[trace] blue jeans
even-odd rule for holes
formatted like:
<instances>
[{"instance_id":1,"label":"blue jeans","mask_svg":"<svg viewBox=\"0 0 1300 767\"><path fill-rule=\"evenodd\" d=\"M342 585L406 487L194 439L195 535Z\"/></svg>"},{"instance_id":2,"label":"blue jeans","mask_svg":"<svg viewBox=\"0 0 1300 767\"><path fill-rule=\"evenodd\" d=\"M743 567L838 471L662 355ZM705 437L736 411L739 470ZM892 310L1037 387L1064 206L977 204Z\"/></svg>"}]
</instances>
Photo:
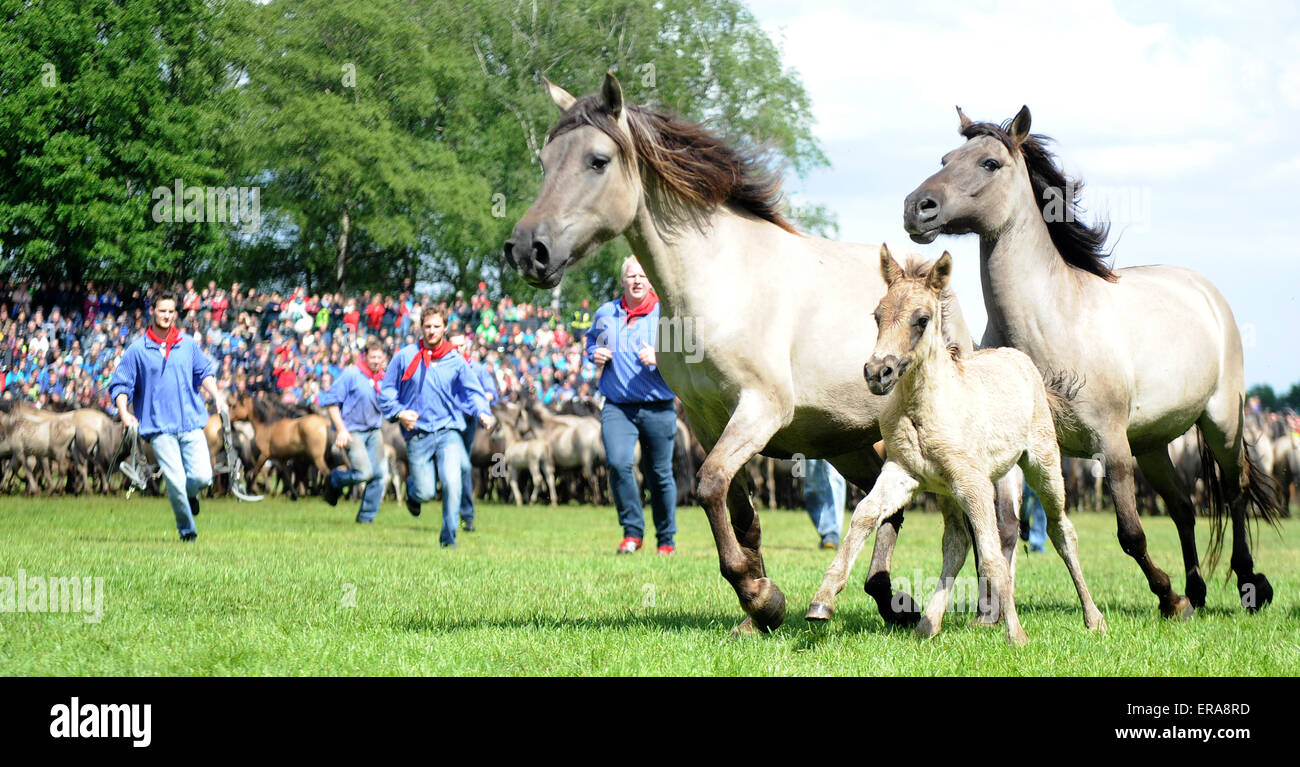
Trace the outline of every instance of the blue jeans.
<instances>
[{"instance_id":1,"label":"blue jeans","mask_svg":"<svg viewBox=\"0 0 1300 767\"><path fill-rule=\"evenodd\" d=\"M644 538L644 521L641 492L633 472L634 451L639 438L642 453L641 470L649 486L654 523L659 546L674 545L675 532L676 485L672 471L672 460L676 430L676 414L672 402L657 403L623 404L606 401L601 413L602 435L610 477L611 492L625 537Z\"/></svg>"},{"instance_id":2,"label":"blue jeans","mask_svg":"<svg viewBox=\"0 0 1300 767\"><path fill-rule=\"evenodd\" d=\"M1022 508L1022 518L1027 516L1029 521L1029 551L1034 552L1044 552L1047 538L1046 531L1046 519L1045 512L1040 500L1033 489L1026 484L1023 489Z\"/></svg>"},{"instance_id":3,"label":"blue jeans","mask_svg":"<svg viewBox=\"0 0 1300 767\"><path fill-rule=\"evenodd\" d=\"M167 493L180 535L196 533L195 522L187 499L213 483L213 477L209 451L203 430L198 429L176 434L157 434L149 439L165 480Z\"/></svg>"},{"instance_id":4,"label":"blue jeans","mask_svg":"<svg viewBox=\"0 0 1300 767\"><path fill-rule=\"evenodd\" d=\"M473 523L475 514L474 503L474 486L472 473L473 469L470 456L475 438L478 424L475 416L466 416L467 426L461 433L464 450L464 456L461 483L462 492L459 512L461 518L467 523Z\"/></svg>"},{"instance_id":5,"label":"blue jeans","mask_svg":"<svg viewBox=\"0 0 1300 767\"><path fill-rule=\"evenodd\" d=\"M333 469L329 480L334 487L343 488L356 484L365 483L360 509L356 518L358 522L371 522L377 514L383 497L387 473L382 430L376 429L353 431L346 451L352 470Z\"/></svg>"},{"instance_id":6,"label":"blue jeans","mask_svg":"<svg viewBox=\"0 0 1300 767\"><path fill-rule=\"evenodd\" d=\"M830 542L838 545L840 541L843 514L846 498L846 480L828 461L819 459L807 459L805 463L805 480L804 495L808 513L823 543Z\"/></svg>"},{"instance_id":7,"label":"blue jeans","mask_svg":"<svg viewBox=\"0 0 1300 767\"><path fill-rule=\"evenodd\" d=\"M407 486L407 495L413 502L422 503L432 500L436 494L437 477L442 479L443 525L439 542L444 546L455 546L461 500L464 445L459 431L449 428L433 432L416 431L407 440L409 471Z\"/></svg>"}]
</instances>

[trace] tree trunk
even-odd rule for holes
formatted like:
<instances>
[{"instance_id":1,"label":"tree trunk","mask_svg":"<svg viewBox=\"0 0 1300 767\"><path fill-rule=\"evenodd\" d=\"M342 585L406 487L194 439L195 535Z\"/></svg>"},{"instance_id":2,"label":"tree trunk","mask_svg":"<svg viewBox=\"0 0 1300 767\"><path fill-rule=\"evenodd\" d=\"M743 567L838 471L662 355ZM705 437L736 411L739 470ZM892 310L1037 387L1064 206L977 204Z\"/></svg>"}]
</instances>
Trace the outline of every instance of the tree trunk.
<instances>
[{"instance_id":1,"label":"tree trunk","mask_svg":"<svg viewBox=\"0 0 1300 767\"><path fill-rule=\"evenodd\" d=\"M344 288L344 280L348 240L350 229L350 219L346 206L343 210L340 222L340 232L336 262L336 290L341 292Z\"/></svg>"}]
</instances>

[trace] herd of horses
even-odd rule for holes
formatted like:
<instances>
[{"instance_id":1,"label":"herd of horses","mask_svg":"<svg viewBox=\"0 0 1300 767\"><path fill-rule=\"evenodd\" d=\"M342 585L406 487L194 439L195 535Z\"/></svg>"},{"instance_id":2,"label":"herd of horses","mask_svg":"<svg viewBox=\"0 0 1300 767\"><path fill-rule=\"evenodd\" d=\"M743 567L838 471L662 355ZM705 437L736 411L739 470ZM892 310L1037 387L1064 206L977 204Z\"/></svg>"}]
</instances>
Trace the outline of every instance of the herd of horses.
<instances>
[{"instance_id":1,"label":"herd of horses","mask_svg":"<svg viewBox=\"0 0 1300 767\"><path fill-rule=\"evenodd\" d=\"M876 543L864 587L887 622L935 633L946 605L942 588L925 613L905 594L894 594L889 573L905 505L918 489L937 490L945 517L944 577L953 576L973 542L983 583L995 598L980 601L983 622L1005 622L1010 641L1024 641L1012 604L1022 482L1045 490L1051 536L1075 579L1089 628L1105 627L1083 583L1064 506L1098 506L1103 486L1116 515L1118 544L1139 566L1163 616L1187 620L1207 599L1195 530L1198 505L1211 517L1207 569L1211 572L1231 530L1231 561L1243 607L1252 612L1270 603L1274 592L1251 554L1251 515L1275 526L1286 512L1300 464L1295 436L1246 409L1241 337L1230 307L1214 285L1194 271L1174 266L1109 267L1105 225L1087 225L1078 214L1078 184L1065 176L1042 135L1031 134L1028 108L1001 124L974 122L958 109L961 144L942 157L942 168L904 198L903 229L919 244L944 235L977 235L987 326L977 345L946 282L902 319L915 346L926 330L917 312L944 328L929 365L950 358L959 370L1001 348L1021 360L986 370L987 381L929 393L924 405L903 405L868 362L886 334L873 314L895 280L877 245L841 243L799 233L780 212L781 184L756 157L677 117L624 102L621 84L608 73L600 91L578 99L548 80L546 86L561 115L539 156L544 174L539 194L504 245L504 258L532 287L554 289L571 266L616 236L624 235L658 292L665 321L690 320L692 343L658 349L658 369L682 403L676 460L680 502L703 505L726 578L746 613L736 633L770 632L785 620L786 598L766 569L751 489L776 502L781 462L823 457L869 496L858 503L849 533L808 612L809 621L830 618L830 599L844 584L858 550L873 533ZM498 429L479 431L472 453L480 492L529 503L606 502L599 419L591 412L555 413L536 401L497 405ZM0 490L22 469L32 494L62 460L67 491L106 490L122 447L121 428L97 410L55 416L21 406L0 417L0 449L9 457ZM255 488L270 464L294 498L343 460L324 414L286 411L269 399L241 395L230 402L238 449ZM1158 498L1179 534L1186 586L1181 595L1149 554L1138 510ZM1031 373L1052 405L1010 419L1029 436L987 439L992 409L1031 405L1009 382ZM394 494L406 475L401 435L384 427ZM223 453L220 420L207 434L215 464ZM936 428L945 435L940 446L917 438ZM1053 479L1052 455L1063 476Z\"/></svg>"},{"instance_id":2,"label":"herd of horses","mask_svg":"<svg viewBox=\"0 0 1300 767\"><path fill-rule=\"evenodd\" d=\"M875 449L891 397L871 392L863 369L877 341L872 312L886 292L875 245L841 243L799 233L780 212L781 180L752 155L673 115L626 103L618 79L608 72L599 92L578 98L547 80L545 85L560 115L539 155L543 176L537 197L504 244L504 258L532 287L557 287L568 269L615 236L624 236L658 292L666 319L691 322L696 334L690 349L659 349L658 370L685 405L686 419L708 453L699 470L698 491L717 547L721 569L746 614L737 633L771 632L785 619L786 598L764 567L760 524L740 470L756 455L824 457L857 486L873 488L885 463ZM1206 601L1190 486L1175 468L1167 446L1193 428L1211 526L1208 565L1212 571L1230 525L1231 561L1243 607L1254 611L1272 601L1272 585L1254 566L1248 530L1250 511L1274 526L1285 511L1283 495L1246 446L1242 339L1229 305L1209 280L1176 265L1110 268L1104 249L1108 227L1084 223L1078 205L1079 185L1065 176L1042 135L1032 134L1028 107L1003 124L971 121L958 109L961 145L942 156L942 168L904 198L903 228L915 243L931 243L941 234L979 237L981 280L988 323L979 346L1016 348L1047 381L1065 375L1081 382L1054 428L1061 453L1099 459L1116 514L1119 545L1140 567L1164 617L1186 619ZM888 573L903 517L900 498L891 498L891 507L878 510L875 548L865 586L886 621L911 626L921 622L921 611L907 595L894 594ZM1184 596L1151 558L1138 513L1135 474L1140 469L1160 497L1179 533L1185 576ZM992 504L1002 554L1013 574L1022 470L1014 465L997 482ZM957 356L975 349L956 295L945 298L945 319ZM814 601L807 618L822 617Z\"/></svg>"}]
</instances>

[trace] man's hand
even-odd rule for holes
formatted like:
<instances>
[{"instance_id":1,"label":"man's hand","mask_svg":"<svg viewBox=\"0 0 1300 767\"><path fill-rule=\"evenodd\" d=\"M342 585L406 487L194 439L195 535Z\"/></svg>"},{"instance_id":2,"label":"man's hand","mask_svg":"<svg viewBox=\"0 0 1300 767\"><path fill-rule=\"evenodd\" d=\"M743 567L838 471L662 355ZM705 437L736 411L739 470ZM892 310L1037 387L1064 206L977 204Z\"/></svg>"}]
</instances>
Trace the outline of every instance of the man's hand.
<instances>
[{"instance_id":1,"label":"man's hand","mask_svg":"<svg viewBox=\"0 0 1300 767\"><path fill-rule=\"evenodd\" d=\"M642 363L647 366L655 366L657 359L655 349L648 344L645 344L638 353L638 357Z\"/></svg>"},{"instance_id":2,"label":"man's hand","mask_svg":"<svg viewBox=\"0 0 1300 767\"><path fill-rule=\"evenodd\" d=\"M337 430L337 436L335 442L336 446L341 449L346 449L350 443L350 433L345 429Z\"/></svg>"},{"instance_id":3,"label":"man's hand","mask_svg":"<svg viewBox=\"0 0 1300 767\"><path fill-rule=\"evenodd\" d=\"M496 422L496 420L490 413L485 413L480 416L480 424L486 429L492 429Z\"/></svg>"},{"instance_id":4,"label":"man's hand","mask_svg":"<svg viewBox=\"0 0 1300 767\"><path fill-rule=\"evenodd\" d=\"M611 359L612 353L610 349L605 347L598 347L593 352L592 358L595 365L599 367L604 365Z\"/></svg>"},{"instance_id":5,"label":"man's hand","mask_svg":"<svg viewBox=\"0 0 1300 767\"><path fill-rule=\"evenodd\" d=\"M398 419L401 426L408 431L413 430L418 420L418 414L415 410L402 410L398 415Z\"/></svg>"},{"instance_id":6,"label":"man's hand","mask_svg":"<svg viewBox=\"0 0 1300 767\"><path fill-rule=\"evenodd\" d=\"M139 421L133 414L126 410L121 410L120 413L123 426L127 429L138 429L139 425Z\"/></svg>"},{"instance_id":7,"label":"man's hand","mask_svg":"<svg viewBox=\"0 0 1300 767\"><path fill-rule=\"evenodd\" d=\"M228 414L229 410L228 404L225 397L219 394L214 399L214 404L218 415L224 414Z\"/></svg>"}]
</instances>

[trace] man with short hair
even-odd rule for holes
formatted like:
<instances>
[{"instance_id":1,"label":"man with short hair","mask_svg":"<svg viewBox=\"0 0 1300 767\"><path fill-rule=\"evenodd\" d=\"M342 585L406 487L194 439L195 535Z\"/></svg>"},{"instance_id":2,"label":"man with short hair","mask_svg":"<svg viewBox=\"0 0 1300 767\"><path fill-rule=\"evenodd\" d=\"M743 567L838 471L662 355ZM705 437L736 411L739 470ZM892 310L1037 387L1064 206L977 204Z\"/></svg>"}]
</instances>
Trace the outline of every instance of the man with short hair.
<instances>
[{"instance_id":1,"label":"man with short hair","mask_svg":"<svg viewBox=\"0 0 1300 767\"><path fill-rule=\"evenodd\" d=\"M407 443L409 471L407 486L407 509L414 516L420 516L422 504L435 496L437 478L441 478L443 489L443 525L439 541L444 548L455 548L461 498L464 446L461 433L465 427L461 402L469 401L481 424L490 429L494 421L481 385L453 344L444 337L446 329L444 317L440 312L431 310L422 314L421 341L402 348L395 354L386 371L379 395L380 410L386 419L399 422Z\"/></svg>"},{"instance_id":2,"label":"man with short hair","mask_svg":"<svg viewBox=\"0 0 1300 767\"><path fill-rule=\"evenodd\" d=\"M118 364L109 384L110 392L125 428L138 428L140 438L151 443L163 474L181 540L189 543L197 538L194 517L199 514L198 492L212 483L212 468L204 429L209 417L199 391L207 391L219 414L227 411L227 405L216 385L213 362L190 336L181 334L176 326L177 300L175 293L164 292L152 304L150 325L143 336L130 345Z\"/></svg>"},{"instance_id":3,"label":"man with short hair","mask_svg":"<svg viewBox=\"0 0 1300 767\"><path fill-rule=\"evenodd\" d=\"M319 405L326 407L337 433L335 444L347 452L351 470L334 469L327 479L324 497L328 505L335 506L343 488L358 484L365 485L356 523L373 523L382 500L387 475L378 399L387 356L380 340L372 336L367 342L364 356L358 356L355 364L346 368L328 390L320 394Z\"/></svg>"}]
</instances>

